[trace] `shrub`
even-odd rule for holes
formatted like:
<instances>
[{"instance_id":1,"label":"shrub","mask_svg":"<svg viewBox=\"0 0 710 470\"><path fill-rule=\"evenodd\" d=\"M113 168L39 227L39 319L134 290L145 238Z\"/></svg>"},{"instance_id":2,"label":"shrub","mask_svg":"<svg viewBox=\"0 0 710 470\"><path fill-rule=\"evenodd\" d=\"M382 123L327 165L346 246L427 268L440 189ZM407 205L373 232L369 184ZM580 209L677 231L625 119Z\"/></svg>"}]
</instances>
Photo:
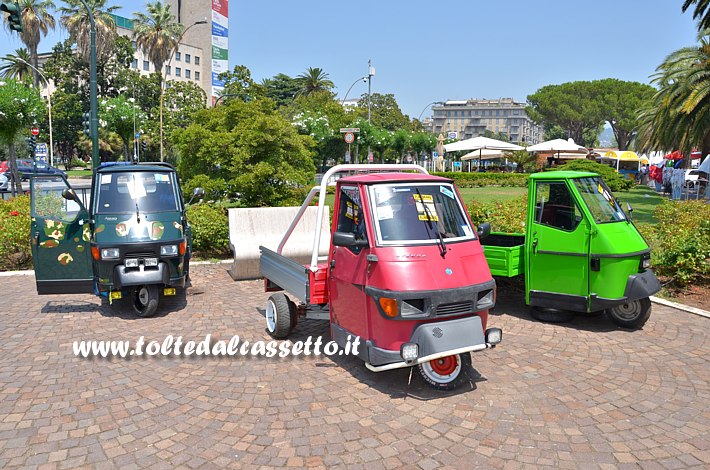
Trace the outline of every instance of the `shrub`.
<instances>
[{"instance_id":1,"label":"shrub","mask_svg":"<svg viewBox=\"0 0 710 470\"><path fill-rule=\"evenodd\" d=\"M434 175L449 178L455 181L456 185L461 188L495 186L518 187L527 187L529 175L519 173L515 173L461 172L438 172Z\"/></svg>"},{"instance_id":2,"label":"shrub","mask_svg":"<svg viewBox=\"0 0 710 470\"><path fill-rule=\"evenodd\" d=\"M583 171L596 173L600 175L613 192L628 190L632 188L634 184L633 180L625 178L608 165L602 164L589 160L572 160L551 170L553 171Z\"/></svg>"},{"instance_id":3,"label":"shrub","mask_svg":"<svg viewBox=\"0 0 710 470\"><path fill-rule=\"evenodd\" d=\"M198 175L183 183L183 194L186 202L188 202L192 196L194 189L200 187L205 190L205 195L204 200L208 202L211 201L220 201L225 198L228 188L226 182L221 178L211 178L206 175Z\"/></svg>"},{"instance_id":4,"label":"shrub","mask_svg":"<svg viewBox=\"0 0 710 470\"><path fill-rule=\"evenodd\" d=\"M669 278L680 287L688 284L706 282L710 281L710 205L702 201L665 201L655 209L655 216L658 222L655 226L644 226L640 229L652 246L652 264L657 274Z\"/></svg>"},{"instance_id":5,"label":"shrub","mask_svg":"<svg viewBox=\"0 0 710 470\"><path fill-rule=\"evenodd\" d=\"M476 200L470 201L467 206L468 212L475 227L487 221L491 224L492 231L510 233L525 233L525 227L527 208L527 194L517 198L503 202L499 201L495 201L490 203L482 203Z\"/></svg>"},{"instance_id":6,"label":"shrub","mask_svg":"<svg viewBox=\"0 0 710 470\"><path fill-rule=\"evenodd\" d=\"M187 210L187 218L192 230L192 240L193 250L200 255L207 257L220 257L229 254L229 230L227 212L223 207L215 204L202 203L190 206Z\"/></svg>"},{"instance_id":7,"label":"shrub","mask_svg":"<svg viewBox=\"0 0 710 470\"><path fill-rule=\"evenodd\" d=\"M30 196L19 196L0 203L0 270L13 270L31 267L32 261L30 242Z\"/></svg>"}]
</instances>

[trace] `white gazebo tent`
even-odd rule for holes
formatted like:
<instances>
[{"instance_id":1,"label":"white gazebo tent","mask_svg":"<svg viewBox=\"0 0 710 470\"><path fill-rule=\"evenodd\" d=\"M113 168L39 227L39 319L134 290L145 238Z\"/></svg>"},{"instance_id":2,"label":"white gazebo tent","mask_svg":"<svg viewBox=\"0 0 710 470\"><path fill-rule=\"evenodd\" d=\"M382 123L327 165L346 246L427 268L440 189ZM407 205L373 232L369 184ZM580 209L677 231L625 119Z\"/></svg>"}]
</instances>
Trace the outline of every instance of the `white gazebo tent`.
<instances>
[{"instance_id":1,"label":"white gazebo tent","mask_svg":"<svg viewBox=\"0 0 710 470\"><path fill-rule=\"evenodd\" d=\"M481 160L483 160L483 151L515 151L525 149L523 147L507 142L481 136L460 141L445 145L444 146L445 152L464 151L466 150L473 151L466 155L464 155L470 159L475 159L477 154L479 162L479 169ZM500 158L500 155L490 158Z\"/></svg>"},{"instance_id":2,"label":"white gazebo tent","mask_svg":"<svg viewBox=\"0 0 710 470\"><path fill-rule=\"evenodd\" d=\"M558 160L562 158L569 159L578 159L585 158L588 153L588 149L585 147L575 143L573 139L570 138L566 140L562 139L555 139L543 142L527 147L526 150L540 154L550 154Z\"/></svg>"}]
</instances>

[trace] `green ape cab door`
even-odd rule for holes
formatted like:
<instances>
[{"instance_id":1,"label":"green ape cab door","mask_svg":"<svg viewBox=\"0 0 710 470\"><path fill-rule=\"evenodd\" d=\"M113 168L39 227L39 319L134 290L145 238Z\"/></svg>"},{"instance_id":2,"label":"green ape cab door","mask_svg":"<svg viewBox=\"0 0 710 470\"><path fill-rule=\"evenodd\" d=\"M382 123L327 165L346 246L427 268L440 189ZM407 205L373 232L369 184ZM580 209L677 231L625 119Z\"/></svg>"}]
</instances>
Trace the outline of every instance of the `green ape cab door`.
<instances>
[{"instance_id":1,"label":"green ape cab door","mask_svg":"<svg viewBox=\"0 0 710 470\"><path fill-rule=\"evenodd\" d=\"M77 199L63 197L63 191L73 191L64 177L55 175L33 176L31 180L31 247L38 294L93 293L93 276L91 260L89 215L85 206Z\"/></svg>"},{"instance_id":2,"label":"green ape cab door","mask_svg":"<svg viewBox=\"0 0 710 470\"><path fill-rule=\"evenodd\" d=\"M532 193L529 200L535 203L535 207L528 211L526 246L526 267L527 301L529 305L534 306L582 312L587 312L589 292L589 268L590 224L574 194L572 188L560 172L552 172L532 176L529 189Z\"/></svg>"}]
</instances>

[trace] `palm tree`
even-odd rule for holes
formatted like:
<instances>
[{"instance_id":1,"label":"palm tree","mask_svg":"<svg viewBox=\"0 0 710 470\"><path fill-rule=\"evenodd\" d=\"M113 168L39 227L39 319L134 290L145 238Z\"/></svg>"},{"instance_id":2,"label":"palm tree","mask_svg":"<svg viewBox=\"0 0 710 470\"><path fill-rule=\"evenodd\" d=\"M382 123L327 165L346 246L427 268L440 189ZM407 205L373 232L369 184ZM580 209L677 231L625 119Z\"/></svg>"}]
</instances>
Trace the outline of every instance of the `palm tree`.
<instances>
[{"instance_id":1,"label":"palm tree","mask_svg":"<svg viewBox=\"0 0 710 470\"><path fill-rule=\"evenodd\" d=\"M183 25L175 21L175 17L170 11L170 5L156 1L145 5L149 14L139 13L134 13L134 36L137 45L155 66L156 72L163 74L163 65L169 60L178 44L184 29Z\"/></svg>"},{"instance_id":2,"label":"palm tree","mask_svg":"<svg viewBox=\"0 0 710 470\"><path fill-rule=\"evenodd\" d=\"M640 126L638 140L643 150L658 148L670 150L677 149L688 155L693 147L702 146L702 155L710 153L710 29L704 29L698 33L699 45L680 49L670 54L657 69L653 82L659 89L648 106L640 111Z\"/></svg>"},{"instance_id":3,"label":"palm tree","mask_svg":"<svg viewBox=\"0 0 710 470\"><path fill-rule=\"evenodd\" d=\"M329 91L334 87L334 83L328 78L329 74L325 73L321 68L309 68L304 73L295 78L301 82L301 87L297 93L297 95L308 95L317 91Z\"/></svg>"},{"instance_id":4,"label":"palm tree","mask_svg":"<svg viewBox=\"0 0 710 470\"><path fill-rule=\"evenodd\" d=\"M38 59L37 50L41 36L46 36L50 29L55 29L55 23L54 18L50 11L56 8L52 0L20 0L18 3L20 8L23 30L20 34L20 38L27 47L30 60L28 61L36 70L38 67ZM33 82L36 88L39 84L39 74L34 70L32 70ZM5 19L7 25L7 16Z\"/></svg>"},{"instance_id":5,"label":"palm tree","mask_svg":"<svg viewBox=\"0 0 710 470\"><path fill-rule=\"evenodd\" d=\"M1 58L2 64L0 67L0 77L7 78L13 78L22 81L25 77L33 75L33 71L30 66L31 60L29 51L25 48L17 48L14 54L8 54Z\"/></svg>"},{"instance_id":6,"label":"palm tree","mask_svg":"<svg viewBox=\"0 0 710 470\"><path fill-rule=\"evenodd\" d=\"M62 23L70 34L70 38L77 43L77 48L85 61L89 63L90 53L90 25L89 14L80 0L64 0L66 7L60 8ZM95 41L97 61L99 61L112 51L113 45L116 35L116 26L111 14L119 7L115 6L106 7L107 0L85 0L94 17L96 37Z\"/></svg>"},{"instance_id":7,"label":"palm tree","mask_svg":"<svg viewBox=\"0 0 710 470\"><path fill-rule=\"evenodd\" d=\"M705 29L710 28L710 0L685 0L682 6L682 12L686 12L693 4L695 7L693 14L693 19L699 19L698 29L701 30Z\"/></svg>"}]
</instances>

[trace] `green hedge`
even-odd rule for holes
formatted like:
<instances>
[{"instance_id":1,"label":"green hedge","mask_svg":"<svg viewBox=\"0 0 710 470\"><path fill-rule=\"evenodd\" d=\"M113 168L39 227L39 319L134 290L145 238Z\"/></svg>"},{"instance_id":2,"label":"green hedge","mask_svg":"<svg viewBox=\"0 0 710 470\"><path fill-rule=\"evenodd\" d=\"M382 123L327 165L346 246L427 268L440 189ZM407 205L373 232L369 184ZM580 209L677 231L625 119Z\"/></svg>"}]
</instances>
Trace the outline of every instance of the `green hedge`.
<instances>
[{"instance_id":1,"label":"green hedge","mask_svg":"<svg viewBox=\"0 0 710 470\"><path fill-rule=\"evenodd\" d=\"M199 257L222 257L230 254L229 241L229 230L227 209L220 205L216 204L202 203L190 206L187 210L187 218L192 230L192 240L193 250Z\"/></svg>"},{"instance_id":2,"label":"green hedge","mask_svg":"<svg viewBox=\"0 0 710 470\"><path fill-rule=\"evenodd\" d=\"M642 233L652 246L652 265L656 274L668 278L676 285L681 287L690 284L710 283L710 205L703 201L665 201L655 208L656 225L645 224L639 227Z\"/></svg>"},{"instance_id":3,"label":"green hedge","mask_svg":"<svg viewBox=\"0 0 710 470\"><path fill-rule=\"evenodd\" d=\"M0 201L0 270L12 270L32 268L32 258L30 244L30 196L19 196L11 199Z\"/></svg>"},{"instance_id":4,"label":"green hedge","mask_svg":"<svg viewBox=\"0 0 710 470\"><path fill-rule=\"evenodd\" d=\"M493 186L522 187L527 187L529 174L519 173L492 173L484 172L480 173L476 172L438 172L433 175L452 179L458 187L463 188Z\"/></svg>"},{"instance_id":5,"label":"green hedge","mask_svg":"<svg viewBox=\"0 0 710 470\"><path fill-rule=\"evenodd\" d=\"M490 222L492 231L510 233L524 233L527 209L527 194L504 202L496 201L489 203L484 203L474 200L466 202L467 209L473 223L476 227L485 222Z\"/></svg>"}]
</instances>

